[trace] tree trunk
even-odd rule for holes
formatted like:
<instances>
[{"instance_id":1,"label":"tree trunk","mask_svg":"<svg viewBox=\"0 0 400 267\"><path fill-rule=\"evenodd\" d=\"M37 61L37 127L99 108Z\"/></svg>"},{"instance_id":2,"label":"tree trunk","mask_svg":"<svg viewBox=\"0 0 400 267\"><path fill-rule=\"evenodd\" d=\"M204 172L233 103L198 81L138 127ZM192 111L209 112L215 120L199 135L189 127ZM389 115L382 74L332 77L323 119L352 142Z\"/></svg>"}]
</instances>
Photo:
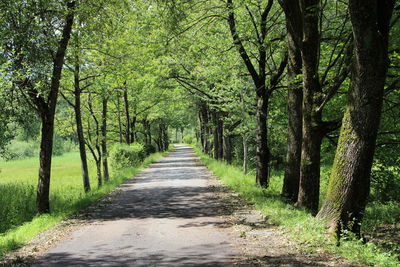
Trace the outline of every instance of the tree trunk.
<instances>
[{"instance_id":1,"label":"tree trunk","mask_svg":"<svg viewBox=\"0 0 400 267\"><path fill-rule=\"evenodd\" d=\"M285 13L288 45L288 66L287 70L288 78L288 98L287 102L288 110L288 127L287 150L286 162L284 180L282 191L282 195L286 197L291 202L296 202L298 198L300 175L301 149L302 139L302 107L303 95L301 83L298 76L302 74L302 62L300 46L303 33L301 12L299 4L299 1L281 0L280 3Z\"/></svg>"},{"instance_id":2,"label":"tree trunk","mask_svg":"<svg viewBox=\"0 0 400 267\"><path fill-rule=\"evenodd\" d=\"M256 162L257 166L256 179L257 184L262 187L267 188L269 184L269 169L270 153L268 145L267 119L268 107L268 97L264 89L264 93L258 96L256 118L257 116L257 125L256 148Z\"/></svg>"},{"instance_id":3,"label":"tree trunk","mask_svg":"<svg viewBox=\"0 0 400 267\"><path fill-rule=\"evenodd\" d=\"M102 135L101 142L102 153L103 173L105 182L109 181L108 157L107 144L107 125L108 101L108 97L104 96L102 98L102 124L101 131Z\"/></svg>"},{"instance_id":4,"label":"tree trunk","mask_svg":"<svg viewBox=\"0 0 400 267\"><path fill-rule=\"evenodd\" d=\"M219 131L218 115L217 111L213 111L212 113L213 125L214 126L213 131L213 148L214 146L213 155L214 159L219 159L219 154L220 146L223 144L220 144Z\"/></svg>"},{"instance_id":5,"label":"tree trunk","mask_svg":"<svg viewBox=\"0 0 400 267\"><path fill-rule=\"evenodd\" d=\"M129 104L127 90L125 87L123 97L124 98L125 114L126 121L125 130L125 135L127 145L132 143L131 140L130 125L131 121L130 123L129 106Z\"/></svg>"},{"instance_id":6,"label":"tree trunk","mask_svg":"<svg viewBox=\"0 0 400 267\"><path fill-rule=\"evenodd\" d=\"M118 126L119 142L120 143L124 142L123 141L122 124L121 117L121 113L120 106L121 108L120 101L120 96L118 92L117 97L117 112Z\"/></svg>"},{"instance_id":7,"label":"tree trunk","mask_svg":"<svg viewBox=\"0 0 400 267\"><path fill-rule=\"evenodd\" d=\"M224 149L223 142L224 144L223 138L224 140L223 131L223 122L220 117L220 113L218 116L217 126L218 132L218 136L219 142L218 140L219 145L218 150L218 157L219 159L223 159L224 155Z\"/></svg>"},{"instance_id":8,"label":"tree trunk","mask_svg":"<svg viewBox=\"0 0 400 267\"><path fill-rule=\"evenodd\" d=\"M50 211L49 197L50 185L51 166L52 158L53 139L54 127L54 114L43 114L42 117L41 144L40 142L40 159L39 178L37 192L37 208L39 213L49 213Z\"/></svg>"},{"instance_id":9,"label":"tree trunk","mask_svg":"<svg viewBox=\"0 0 400 267\"><path fill-rule=\"evenodd\" d=\"M169 146L169 142L168 129L168 125L164 124L163 133L163 137L164 151L167 151Z\"/></svg>"},{"instance_id":10,"label":"tree trunk","mask_svg":"<svg viewBox=\"0 0 400 267\"><path fill-rule=\"evenodd\" d=\"M300 185L298 199L296 205L299 207L304 207L309 210L314 214L318 212L319 196L320 172L320 148L322 137L323 137L319 127L322 122L321 111L315 111L321 103L322 92L319 80L318 69L320 41L319 24L320 4L319 0L302 0L303 24L303 38L301 51L303 70L303 133L301 157L300 176Z\"/></svg>"},{"instance_id":11,"label":"tree trunk","mask_svg":"<svg viewBox=\"0 0 400 267\"><path fill-rule=\"evenodd\" d=\"M97 178L98 184L98 188L101 188L102 186L102 178L101 163L101 158L100 158L94 162L96 162L96 164Z\"/></svg>"},{"instance_id":12,"label":"tree trunk","mask_svg":"<svg viewBox=\"0 0 400 267\"><path fill-rule=\"evenodd\" d=\"M208 123L209 125L209 114L207 106L204 102L201 102L200 107L200 114L202 125L202 130L203 136L202 134L203 144L203 148L202 146L203 153L210 154L211 148L210 142L208 138L209 137L210 129Z\"/></svg>"},{"instance_id":13,"label":"tree trunk","mask_svg":"<svg viewBox=\"0 0 400 267\"><path fill-rule=\"evenodd\" d=\"M37 107L40 112L42 123L40 151L40 162L36 203L39 214L50 212L49 196L50 186L52 153L53 145L54 121L55 113L59 90L62 68L64 64L64 58L69 41L72 29L74 17L75 1L67 2L68 11L62 33L62 37L60 41L53 61L53 65L50 89L47 99L45 99L33 88L29 91L29 95L32 101Z\"/></svg>"},{"instance_id":14,"label":"tree trunk","mask_svg":"<svg viewBox=\"0 0 400 267\"><path fill-rule=\"evenodd\" d=\"M79 148L81 163L83 183L85 192L89 192L91 188L90 187L90 183L88 167L84 136L83 131L82 119L81 112L81 99L80 76L80 69L79 60L77 57L77 62L75 66L74 77L74 92L75 102L74 107L76 123Z\"/></svg>"},{"instance_id":15,"label":"tree trunk","mask_svg":"<svg viewBox=\"0 0 400 267\"><path fill-rule=\"evenodd\" d=\"M332 233L337 233L339 238L342 230L349 230L359 235L365 208L370 189L370 175L381 112L386 74L388 66L388 51L389 25L395 1L361 0L349 0L349 8L354 38L355 54L351 86L349 92L347 107L343 121L327 194L326 200L318 216L328 221Z\"/></svg>"},{"instance_id":16,"label":"tree trunk","mask_svg":"<svg viewBox=\"0 0 400 267\"><path fill-rule=\"evenodd\" d=\"M232 162L232 137L229 135L225 136L224 134L223 139L223 158L227 163L231 164Z\"/></svg>"}]
</instances>

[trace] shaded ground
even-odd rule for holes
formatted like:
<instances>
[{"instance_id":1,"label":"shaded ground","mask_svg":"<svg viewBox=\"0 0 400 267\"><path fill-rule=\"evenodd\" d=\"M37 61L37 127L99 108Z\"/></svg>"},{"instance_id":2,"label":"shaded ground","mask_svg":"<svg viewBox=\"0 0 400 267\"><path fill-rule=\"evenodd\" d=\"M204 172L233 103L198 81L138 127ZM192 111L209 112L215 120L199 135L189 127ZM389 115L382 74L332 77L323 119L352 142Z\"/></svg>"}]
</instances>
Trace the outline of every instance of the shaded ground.
<instances>
[{"instance_id":1,"label":"shaded ground","mask_svg":"<svg viewBox=\"0 0 400 267\"><path fill-rule=\"evenodd\" d=\"M264 218L236 195L220 184L202 164L190 148L185 146L177 146L174 152L145 170L133 179L129 180L110 195L75 218L65 222L57 228L50 231L18 252L12 254L7 264L49 266L180 266L230 266L234 265L249 266L352 266L343 260L327 255L310 255L302 253L296 244L290 241L276 227L265 222Z\"/></svg>"}]
</instances>

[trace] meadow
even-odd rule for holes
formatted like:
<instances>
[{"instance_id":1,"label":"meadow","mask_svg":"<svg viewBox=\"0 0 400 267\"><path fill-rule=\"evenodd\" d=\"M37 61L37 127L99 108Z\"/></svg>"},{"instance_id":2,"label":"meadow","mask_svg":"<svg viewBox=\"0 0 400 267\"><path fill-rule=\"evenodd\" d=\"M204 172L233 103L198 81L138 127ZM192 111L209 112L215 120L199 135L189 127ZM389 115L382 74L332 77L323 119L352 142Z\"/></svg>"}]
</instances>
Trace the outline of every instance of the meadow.
<instances>
[{"instance_id":1,"label":"meadow","mask_svg":"<svg viewBox=\"0 0 400 267\"><path fill-rule=\"evenodd\" d=\"M229 187L240 194L240 196L254 204L256 209L260 210L268 222L278 226L281 230L285 232L304 249L311 252L326 252L335 254L346 258L351 261L376 266L400 266L400 246L395 236L387 235L383 232L374 234L381 235L381 242L369 242L365 243L361 240L353 239L351 236L343 237L340 245L334 240L327 237L323 223L302 209L298 209L285 202L280 195L282 184L283 170L276 170L272 171L270 185L269 189L263 189L255 185L255 175L253 171L245 175L243 174L240 168L211 158L201 152L199 148L195 148L196 152L207 167ZM363 231L369 236L373 236L374 231L385 225L396 226L400 220L400 206L396 203L391 202L387 203L372 202L367 206L365 218L363 225ZM331 165L323 165L321 172L321 195L320 204L323 202L327 187Z\"/></svg>"},{"instance_id":2,"label":"meadow","mask_svg":"<svg viewBox=\"0 0 400 267\"><path fill-rule=\"evenodd\" d=\"M36 216L36 189L38 173L38 159L34 158L6 161L0 160L0 257L6 252L19 247L24 243L29 241L40 233L53 226L73 213L83 208L111 191L125 180L133 176L144 167L162 157L162 153L153 154L146 158L142 164L136 168L129 168L116 172L112 172L112 176L110 182L98 188L95 174L94 163L90 161L90 174L92 190L86 195L83 189L79 153L75 152L70 152L53 158L52 169L52 177L50 189L50 196L51 214Z\"/></svg>"}]
</instances>

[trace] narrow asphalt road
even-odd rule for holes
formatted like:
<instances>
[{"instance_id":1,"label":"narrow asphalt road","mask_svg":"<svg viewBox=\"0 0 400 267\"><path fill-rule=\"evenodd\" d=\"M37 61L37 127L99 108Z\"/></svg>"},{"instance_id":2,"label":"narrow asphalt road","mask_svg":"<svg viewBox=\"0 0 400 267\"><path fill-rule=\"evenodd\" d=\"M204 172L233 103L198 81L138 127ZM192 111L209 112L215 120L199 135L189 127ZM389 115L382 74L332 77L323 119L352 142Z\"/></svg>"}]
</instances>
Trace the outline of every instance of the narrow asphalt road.
<instances>
[{"instance_id":1,"label":"narrow asphalt road","mask_svg":"<svg viewBox=\"0 0 400 267\"><path fill-rule=\"evenodd\" d=\"M68 239L59 243L51 249L36 263L40 266L68 266L72 265L89 266L230 266L239 256L239 252L234 248L232 236L217 227L221 222L219 215L223 215L225 211L214 197L213 199L206 182L211 173L201 163L190 147L184 146L176 146L175 150L166 157L143 171L133 179L129 180L120 187L121 191L111 203L92 214L90 223L79 228L71 234Z\"/></svg>"}]
</instances>

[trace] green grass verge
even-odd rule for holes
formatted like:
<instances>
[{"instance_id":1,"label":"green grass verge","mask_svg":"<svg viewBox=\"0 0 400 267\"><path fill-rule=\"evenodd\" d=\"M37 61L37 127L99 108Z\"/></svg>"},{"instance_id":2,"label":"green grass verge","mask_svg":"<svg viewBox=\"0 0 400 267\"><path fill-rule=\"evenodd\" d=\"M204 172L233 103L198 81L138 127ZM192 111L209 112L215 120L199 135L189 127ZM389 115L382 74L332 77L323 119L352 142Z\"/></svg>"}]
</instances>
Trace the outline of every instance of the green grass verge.
<instances>
[{"instance_id":1,"label":"green grass verge","mask_svg":"<svg viewBox=\"0 0 400 267\"><path fill-rule=\"evenodd\" d=\"M153 162L158 160L163 157L166 153L156 153L148 156L140 166L136 168L128 168L113 174L109 182L105 184L99 189L95 183L95 173L92 165L90 171L92 183L92 189L88 194L84 194L81 178L80 162L78 153L69 153L59 157L54 157L52 169L52 180L50 196L51 206L51 214L37 216L35 207L36 187L38 160L33 158L6 162L0 162L0 218L4 218L0 223L6 231L0 234L0 258L6 253L19 247L33 239L39 234L55 225L72 214L85 207L107 194L126 180L134 176L144 168Z\"/></svg>"},{"instance_id":2,"label":"green grass verge","mask_svg":"<svg viewBox=\"0 0 400 267\"><path fill-rule=\"evenodd\" d=\"M325 228L322 222L316 219L305 211L300 209L296 209L291 205L284 202L280 196L280 192L282 185L282 172L272 172L270 188L266 189L255 186L255 178L253 174L244 175L240 169L231 165L213 159L201 153L200 149L195 147L196 152L206 166L227 185L232 189L237 192L244 198L255 205L256 209L260 210L269 222L276 224L304 249L313 252L326 252L342 256L350 261L367 264L375 266L399 266L400 262L398 261L396 256L382 250L376 245L372 243L363 244L361 241L350 241L342 242L340 247L328 240L325 235Z\"/></svg>"}]
</instances>

